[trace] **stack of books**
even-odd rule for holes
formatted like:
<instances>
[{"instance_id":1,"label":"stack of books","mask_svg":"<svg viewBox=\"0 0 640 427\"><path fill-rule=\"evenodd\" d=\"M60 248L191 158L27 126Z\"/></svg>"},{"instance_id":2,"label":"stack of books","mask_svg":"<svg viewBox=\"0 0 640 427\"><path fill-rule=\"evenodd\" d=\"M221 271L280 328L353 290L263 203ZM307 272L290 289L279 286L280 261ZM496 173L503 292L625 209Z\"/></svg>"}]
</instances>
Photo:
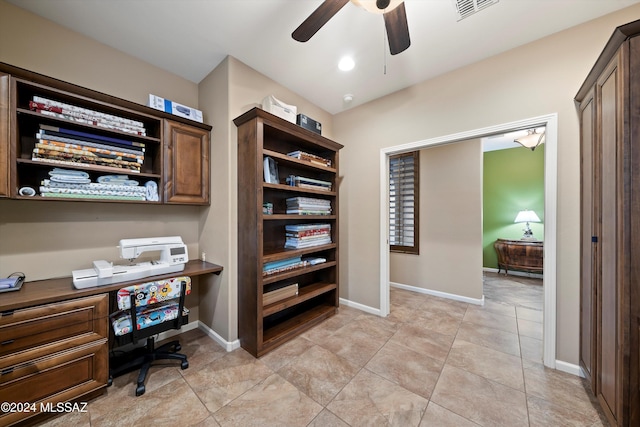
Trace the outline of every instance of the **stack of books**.
<instances>
[{"instance_id":1,"label":"stack of books","mask_svg":"<svg viewBox=\"0 0 640 427\"><path fill-rule=\"evenodd\" d=\"M329 167L331 166L331 160L309 153L301 151L288 152L288 156L292 157L312 163L317 165Z\"/></svg>"},{"instance_id":2,"label":"stack of books","mask_svg":"<svg viewBox=\"0 0 640 427\"><path fill-rule=\"evenodd\" d=\"M287 184L291 186L296 186L302 188L318 190L325 191L331 191L332 186L331 182L314 179L300 176L290 175L292 176L287 177Z\"/></svg>"},{"instance_id":3,"label":"stack of books","mask_svg":"<svg viewBox=\"0 0 640 427\"><path fill-rule=\"evenodd\" d=\"M139 173L144 160L144 143L57 127L42 124L36 136L37 141L32 153L32 160L42 162L73 165L81 164L108 167L118 172L125 171Z\"/></svg>"},{"instance_id":4,"label":"stack of books","mask_svg":"<svg viewBox=\"0 0 640 427\"><path fill-rule=\"evenodd\" d=\"M298 285L299 284L295 283L263 294L263 306L269 305L282 300L298 295Z\"/></svg>"},{"instance_id":5,"label":"stack of books","mask_svg":"<svg viewBox=\"0 0 640 427\"><path fill-rule=\"evenodd\" d=\"M299 249L323 245L331 243L331 224L298 224L296 225L285 225L286 235L285 248L295 249Z\"/></svg>"},{"instance_id":6,"label":"stack of books","mask_svg":"<svg viewBox=\"0 0 640 427\"><path fill-rule=\"evenodd\" d=\"M331 205L329 200L303 197L294 197L286 199L286 203L287 207L286 214L301 215L331 215Z\"/></svg>"},{"instance_id":7,"label":"stack of books","mask_svg":"<svg viewBox=\"0 0 640 427\"><path fill-rule=\"evenodd\" d=\"M267 276L281 273L298 268L304 267L307 263L300 258L302 257L292 257L292 258L264 263L263 268L263 276Z\"/></svg>"}]
</instances>

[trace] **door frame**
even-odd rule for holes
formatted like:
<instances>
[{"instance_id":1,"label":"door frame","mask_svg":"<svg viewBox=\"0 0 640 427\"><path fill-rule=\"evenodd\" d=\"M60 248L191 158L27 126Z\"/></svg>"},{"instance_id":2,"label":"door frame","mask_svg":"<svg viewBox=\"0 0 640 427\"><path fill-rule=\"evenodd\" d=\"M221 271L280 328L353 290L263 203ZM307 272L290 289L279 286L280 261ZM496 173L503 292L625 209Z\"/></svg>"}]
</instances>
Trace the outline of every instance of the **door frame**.
<instances>
[{"instance_id":1,"label":"door frame","mask_svg":"<svg viewBox=\"0 0 640 427\"><path fill-rule=\"evenodd\" d=\"M388 172L389 156L436 146L508 132L536 127L546 127L544 158L544 252L543 289L544 293L543 312L543 364L550 368L556 369L556 317L557 227L557 149L558 113L549 114L443 136L380 149L380 263L380 315L384 317L389 314L390 283L388 238L389 232L389 181Z\"/></svg>"}]
</instances>

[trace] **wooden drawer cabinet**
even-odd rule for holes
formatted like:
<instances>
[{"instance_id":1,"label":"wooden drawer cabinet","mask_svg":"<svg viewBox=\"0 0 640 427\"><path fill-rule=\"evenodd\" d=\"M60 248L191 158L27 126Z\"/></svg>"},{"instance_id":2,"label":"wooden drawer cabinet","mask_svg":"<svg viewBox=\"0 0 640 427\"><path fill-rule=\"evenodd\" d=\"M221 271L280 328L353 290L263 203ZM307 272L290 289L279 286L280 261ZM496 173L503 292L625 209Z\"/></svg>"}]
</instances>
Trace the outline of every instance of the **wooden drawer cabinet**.
<instances>
[{"instance_id":1,"label":"wooden drawer cabinet","mask_svg":"<svg viewBox=\"0 0 640 427\"><path fill-rule=\"evenodd\" d=\"M499 239L494 243L494 247L497 253L499 272L503 268L507 274L509 269L516 270L522 270L530 272L534 272L543 273L543 242L539 241L515 240Z\"/></svg>"},{"instance_id":2,"label":"wooden drawer cabinet","mask_svg":"<svg viewBox=\"0 0 640 427\"><path fill-rule=\"evenodd\" d=\"M107 293L93 296L0 313L0 402L24 402L35 403L38 410L40 403L69 401L106 386L108 378L108 298ZM0 413L0 425L8 425L38 414L31 412Z\"/></svg>"}]
</instances>

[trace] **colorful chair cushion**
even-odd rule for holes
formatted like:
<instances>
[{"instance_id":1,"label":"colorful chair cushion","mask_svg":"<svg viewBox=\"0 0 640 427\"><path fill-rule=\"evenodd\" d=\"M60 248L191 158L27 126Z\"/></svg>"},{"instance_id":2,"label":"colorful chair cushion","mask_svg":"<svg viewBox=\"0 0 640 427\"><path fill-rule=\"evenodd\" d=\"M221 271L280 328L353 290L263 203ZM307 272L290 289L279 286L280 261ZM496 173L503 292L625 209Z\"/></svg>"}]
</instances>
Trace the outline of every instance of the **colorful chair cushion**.
<instances>
[{"instance_id":1,"label":"colorful chair cushion","mask_svg":"<svg viewBox=\"0 0 640 427\"><path fill-rule=\"evenodd\" d=\"M186 286L184 294L189 294L191 290L191 277L184 276L130 286L119 290L117 294L117 305L120 310L110 316L115 336L121 336L132 332L132 325L130 311L130 294L135 293L135 298L137 325L137 331L163 322L175 319L178 315L179 307L178 299L181 292L182 286ZM187 309L183 307L183 315L188 313Z\"/></svg>"},{"instance_id":2,"label":"colorful chair cushion","mask_svg":"<svg viewBox=\"0 0 640 427\"><path fill-rule=\"evenodd\" d=\"M117 294L117 300L118 308L122 310L126 310L130 308L130 293L135 293L136 308L157 303L163 301L179 298L183 282L186 287L185 295L191 294L191 279L187 276L178 277L135 285L120 289Z\"/></svg>"}]
</instances>

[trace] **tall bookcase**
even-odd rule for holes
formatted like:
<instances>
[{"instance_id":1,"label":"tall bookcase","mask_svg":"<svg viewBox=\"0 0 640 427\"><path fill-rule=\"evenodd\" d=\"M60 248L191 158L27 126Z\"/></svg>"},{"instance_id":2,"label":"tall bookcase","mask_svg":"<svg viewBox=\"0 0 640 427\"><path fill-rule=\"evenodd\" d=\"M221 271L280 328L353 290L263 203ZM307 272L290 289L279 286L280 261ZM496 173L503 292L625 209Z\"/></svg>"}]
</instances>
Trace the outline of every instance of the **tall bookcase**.
<instances>
[{"instance_id":1,"label":"tall bookcase","mask_svg":"<svg viewBox=\"0 0 640 427\"><path fill-rule=\"evenodd\" d=\"M256 357L261 356L336 313L339 304L338 263L338 153L342 145L258 108L254 108L233 120L238 129L238 297L239 335L242 347ZM330 242L307 247L285 248L287 225L330 224ZM287 214L287 200L298 197L320 200L331 205L330 214ZM294 266L272 274L263 274L263 266L298 258L305 260L310 258L326 260L320 263ZM299 186L286 184L289 176L302 177L331 184L330 189ZM297 293L264 305L264 294L290 288L297 284ZM277 183L265 181L264 166L266 157L272 159L277 165ZM330 165L315 161L295 158L287 154L298 151L327 160ZM263 212L265 204L272 204L272 213Z\"/></svg>"}]
</instances>

